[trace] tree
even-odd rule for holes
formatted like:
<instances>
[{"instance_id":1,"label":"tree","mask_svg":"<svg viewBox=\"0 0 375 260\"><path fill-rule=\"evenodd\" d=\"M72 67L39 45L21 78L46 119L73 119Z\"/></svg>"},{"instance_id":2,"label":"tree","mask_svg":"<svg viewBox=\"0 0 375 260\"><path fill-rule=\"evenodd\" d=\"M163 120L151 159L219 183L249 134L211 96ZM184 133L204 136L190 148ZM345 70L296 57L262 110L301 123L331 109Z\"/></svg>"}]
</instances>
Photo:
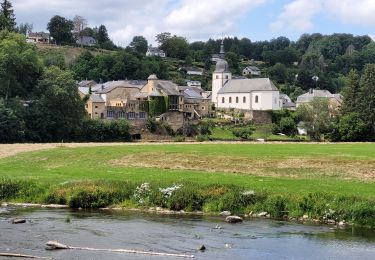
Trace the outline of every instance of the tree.
<instances>
[{"instance_id":1,"label":"tree","mask_svg":"<svg viewBox=\"0 0 375 260\"><path fill-rule=\"evenodd\" d=\"M15 97L20 97L25 98L31 95L39 77L42 71L42 65L37 55L36 47L26 43L25 36L11 32L5 31L1 31L0 34L0 97L7 99Z\"/></svg>"},{"instance_id":2,"label":"tree","mask_svg":"<svg viewBox=\"0 0 375 260\"><path fill-rule=\"evenodd\" d=\"M134 52L141 54L146 54L148 47L148 43L145 37L141 36L135 36L129 46Z\"/></svg>"},{"instance_id":3,"label":"tree","mask_svg":"<svg viewBox=\"0 0 375 260\"><path fill-rule=\"evenodd\" d=\"M68 20L63 17L57 15L53 17L52 17L47 26L47 28L49 31L51 36L55 42L55 43L60 45L63 44L70 44L74 42L72 32L73 28L74 30L74 25L72 21Z\"/></svg>"},{"instance_id":4,"label":"tree","mask_svg":"<svg viewBox=\"0 0 375 260\"><path fill-rule=\"evenodd\" d=\"M32 32L33 28L33 24L24 23L26 24L21 23L18 27L17 29L18 33L25 35L26 35L31 32Z\"/></svg>"},{"instance_id":5,"label":"tree","mask_svg":"<svg viewBox=\"0 0 375 260\"><path fill-rule=\"evenodd\" d=\"M362 119L367 125L369 130L366 137L367 140L375 140L375 64L366 65L364 74L361 79L360 84L360 92L358 109Z\"/></svg>"},{"instance_id":6,"label":"tree","mask_svg":"<svg viewBox=\"0 0 375 260\"><path fill-rule=\"evenodd\" d=\"M359 84L360 82L360 78L358 74L355 70L351 70L348 76L347 82L345 87L342 92L343 96L343 103L341 107L341 111L343 115L346 114L357 111L357 109L359 102L360 88Z\"/></svg>"},{"instance_id":7,"label":"tree","mask_svg":"<svg viewBox=\"0 0 375 260\"><path fill-rule=\"evenodd\" d=\"M38 136L44 141L51 141L72 140L79 129L85 114L84 104L79 95L77 90L76 83L71 72L62 70L57 67L49 67L44 73L38 85L38 89L35 102L32 109L37 115L43 119L36 122L27 118L26 118L29 131L34 131L33 135ZM31 115L31 119L36 116Z\"/></svg>"},{"instance_id":8,"label":"tree","mask_svg":"<svg viewBox=\"0 0 375 260\"><path fill-rule=\"evenodd\" d=\"M188 55L189 49L189 45L186 39L182 37L174 36L173 37L166 39L162 44L160 48L164 51L165 51L168 57L182 59L186 59L184 58Z\"/></svg>"},{"instance_id":9,"label":"tree","mask_svg":"<svg viewBox=\"0 0 375 260\"><path fill-rule=\"evenodd\" d=\"M314 98L314 100L307 104L302 105L297 108L296 113L296 117L302 120L308 136L315 141L320 141L323 135L327 134L332 132L335 116L335 111L329 107L329 100L325 98Z\"/></svg>"},{"instance_id":10,"label":"tree","mask_svg":"<svg viewBox=\"0 0 375 260\"><path fill-rule=\"evenodd\" d=\"M24 138L24 134L25 128L24 123L22 119L18 118L14 111L10 108L7 108L4 103L3 100L0 100L0 143L6 143L19 142L23 140Z\"/></svg>"},{"instance_id":11,"label":"tree","mask_svg":"<svg viewBox=\"0 0 375 260\"><path fill-rule=\"evenodd\" d=\"M297 126L293 118L289 117L282 117L279 124L279 130L282 131L280 132L289 136L294 136L298 133Z\"/></svg>"},{"instance_id":12,"label":"tree","mask_svg":"<svg viewBox=\"0 0 375 260\"><path fill-rule=\"evenodd\" d=\"M14 12L12 5L12 3L8 0L3 0L3 1L0 5L1 6L0 13L0 30L2 30L15 31L16 27L15 17Z\"/></svg>"},{"instance_id":13,"label":"tree","mask_svg":"<svg viewBox=\"0 0 375 260\"><path fill-rule=\"evenodd\" d=\"M110 41L106 27L104 25L100 25L98 29L97 40L99 45L101 45L109 41Z\"/></svg>"},{"instance_id":14,"label":"tree","mask_svg":"<svg viewBox=\"0 0 375 260\"><path fill-rule=\"evenodd\" d=\"M158 42L159 46L160 46L165 43L165 41L171 38L171 33L167 32L162 33L158 34L156 36L156 42Z\"/></svg>"},{"instance_id":15,"label":"tree","mask_svg":"<svg viewBox=\"0 0 375 260\"><path fill-rule=\"evenodd\" d=\"M80 41L81 43L81 47L83 46L82 39L82 38L84 35L83 36L82 31L86 28L87 24L87 20L81 16L76 15L73 19L73 27L74 37L77 39L81 39Z\"/></svg>"}]
</instances>

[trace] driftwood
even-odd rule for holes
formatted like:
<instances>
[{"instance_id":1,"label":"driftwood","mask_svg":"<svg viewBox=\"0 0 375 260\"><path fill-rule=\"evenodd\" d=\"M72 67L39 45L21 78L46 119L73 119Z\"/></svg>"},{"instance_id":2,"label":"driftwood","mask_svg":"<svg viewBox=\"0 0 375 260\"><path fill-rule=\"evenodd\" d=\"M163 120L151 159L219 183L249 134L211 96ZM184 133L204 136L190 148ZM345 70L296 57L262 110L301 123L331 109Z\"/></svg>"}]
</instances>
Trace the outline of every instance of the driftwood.
<instances>
[{"instance_id":1,"label":"driftwood","mask_svg":"<svg viewBox=\"0 0 375 260\"><path fill-rule=\"evenodd\" d=\"M4 253L0 253L0 257L11 257L22 258L39 259L51 259L53 258L46 257L42 257L30 255L20 254Z\"/></svg>"},{"instance_id":2,"label":"driftwood","mask_svg":"<svg viewBox=\"0 0 375 260\"><path fill-rule=\"evenodd\" d=\"M97 251L102 251L118 253L122 253L141 254L146 255L163 256L167 256L183 258L194 258L194 255L179 254L169 253L154 252L148 251L142 251L127 249L101 249L85 247L77 247L65 245L60 243L56 241L50 241L45 244L49 247L48 249L52 250L56 250L63 249L61 250L70 249L78 250Z\"/></svg>"}]
</instances>

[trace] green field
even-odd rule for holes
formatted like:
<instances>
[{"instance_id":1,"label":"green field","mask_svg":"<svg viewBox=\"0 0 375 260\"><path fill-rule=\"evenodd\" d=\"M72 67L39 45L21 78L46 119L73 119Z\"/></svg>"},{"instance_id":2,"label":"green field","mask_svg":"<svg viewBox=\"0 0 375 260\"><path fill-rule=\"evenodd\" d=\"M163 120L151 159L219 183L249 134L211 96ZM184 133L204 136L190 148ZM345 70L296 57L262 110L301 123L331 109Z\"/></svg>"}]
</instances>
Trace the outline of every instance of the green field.
<instances>
[{"instance_id":1,"label":"green field","mask_svg":"<svg viewBox=\"0 0 375 260\"><path fill-rule=\"evenodd\" d=\"M0 178L17 181L26 181L47 187L59 187L84 181L88 183L92 182L95 187L108 182L131 183L138 185L147 182L160 187L167 187L173 184L186 184L203 190L212 185L216 187L240 187L244 190L251 190L257 192L266 191L270 194L279 196L301 198L310 194L328 194L333 199L343 197L362 202L374 204L375 196L375 144L259 144L249 143L227 144L181 144L163 144L129 145L106 147L87 147L71 148L61 147L49 150L26 153L0 160Z\"/></svg>"}]
</instances>

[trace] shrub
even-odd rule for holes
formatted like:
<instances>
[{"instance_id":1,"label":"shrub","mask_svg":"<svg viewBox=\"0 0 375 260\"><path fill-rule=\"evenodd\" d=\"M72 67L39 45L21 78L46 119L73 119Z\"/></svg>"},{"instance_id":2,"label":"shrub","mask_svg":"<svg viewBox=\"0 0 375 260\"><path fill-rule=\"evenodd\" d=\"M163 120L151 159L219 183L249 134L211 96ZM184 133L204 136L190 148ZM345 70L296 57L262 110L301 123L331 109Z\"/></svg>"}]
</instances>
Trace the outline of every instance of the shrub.
<instances>
[{"instance_id":1,"label":"shrub","mask_svg":"<svg viewBox=\"0 0 375 260\"><path fill-rule=\"evenodd\" d=\"M246 140L250 139L251 135L252 135L254 130L253 128L249 126L250 127L240 128L236 128L232 130L233 135L244 140Z\"/></svg>"},{"instance_id":2,"label":"shrub","mask_svg":"<svg viewBox=\"0 0 375 260\"><path fill-rule=\"evenodd\" d=\"M20 182L9 179L6 179L4 178L0 180L0 201L13 198L16 197L21 189L22 184Z\"/></svg>"},{"instance_id":3,"label":"shrub","mask_svg":"<svg viewBox=\"0 0 375 260\"><path fill-rule=\"evenodd\" d=\"M198 135L196 138L197 141L200 142L208 141L209 140L209 136L207 135Z\"/></svg>"},{"instance_id":4,"label":"shrub","mask_svg":"<svg viewBox=\"0 0 375 260\"><path fill-rule=\"evenodd\" d=\"M276 219L280 219L284 217L283 216L288 214L287 207L287 199L281 196L277 195L271 195L273 196L269 196L265 202L265 209L272 217Z\"/></svg>"},{"instance_id":5,"label":"shrub","mask_svg":"<svg viewBox=\"0 0 375 260\"><path fill-rule=\"evenodd\" d=\"M293 118L289 117L282 117L279 124L279 128L280 132L289 136L294 136L298 133L297 126Z\"/></svg>"},{"instance_id":6,"label":"shrub","mask_svg":"<svg viewBox=\"0 0 375 260\"><path fill-rule=\"evenodd\" d=\"M180 135L177 135L175 138L175 142L185 142L185 137Z\"/></svg>"},{"instance_id":7,"label":"shrub","mask_svg":"<svg viewBox=\"0 0 375 260\"><path fill-rule=\"evenodd\" d=\"M198 189L196 187L192 186L188 185L190 186L184 186L181 188L174 191L168 200L168 208L172 210L187 210L192 211L197 210L201 210L204 202L203 198L200 194Z\"/></svg>"}]
</instances>

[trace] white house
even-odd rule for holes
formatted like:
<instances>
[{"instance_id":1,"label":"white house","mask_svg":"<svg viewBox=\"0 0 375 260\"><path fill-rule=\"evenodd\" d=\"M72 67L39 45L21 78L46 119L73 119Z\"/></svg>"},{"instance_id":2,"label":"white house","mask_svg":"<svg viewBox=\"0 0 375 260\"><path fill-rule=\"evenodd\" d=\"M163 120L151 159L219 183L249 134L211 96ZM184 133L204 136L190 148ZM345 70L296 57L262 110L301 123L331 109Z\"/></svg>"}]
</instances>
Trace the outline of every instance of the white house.
<instances>
[{"instance_id":1,"label":"white house","mask_svg":"<svg viewBox=\"0 0 375 260\"><path fill-rule=\"evenodd\" d=\"M146 53L146 56L158 56L164 58L166 57L166 55L164 51L156 47L152 47L152 45L149 45L148 49Z\"/></svg>"},{"instance_id":2,"label":"white house","mask_svg":"<svg viewBox=\"0 0 375 260\"><path fill-rule=\"evenodd\" d=\"M261 74L261 73L260 69L254 66L249 66L243 69L243 75L245 76L249 75L256 76L260 76Z\"/></svg>"},{"instance_id":3,"label":"white house","mask_svg":"<svg viewBox=\"0 0 375 260\"><path fill-rule=\"evenodd\" d=\"M230 72L228 63L223 58L217 62L215 71L213 72L212 85L212 101L218 109L238 109L251 111L279 110L281 107L280 103L279 91L269 78L265 78L245 79L241 78L237 79L232 78L232 73Z\"/></svg>"}]
</instances>

